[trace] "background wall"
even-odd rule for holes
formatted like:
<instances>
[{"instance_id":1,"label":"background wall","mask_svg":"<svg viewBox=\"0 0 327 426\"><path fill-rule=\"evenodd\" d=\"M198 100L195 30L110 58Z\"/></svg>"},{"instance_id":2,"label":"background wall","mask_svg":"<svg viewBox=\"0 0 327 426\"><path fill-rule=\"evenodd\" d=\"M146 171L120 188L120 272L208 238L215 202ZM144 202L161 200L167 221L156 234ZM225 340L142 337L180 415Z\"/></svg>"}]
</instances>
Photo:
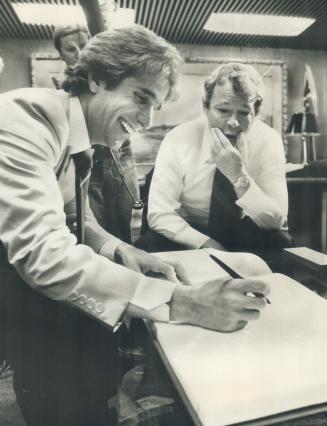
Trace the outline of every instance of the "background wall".
<instances>
[{"instance_id":1,"label":"background wall","mask_svg":"<svg viewBox=\"0 0 327 426\"><path fill-rule=\"evenodd\" d=\"M323 96L327 91L327 52L321 51L261 48L246 48L211 46L179 45L178 48L184 56L199 56L222 57L253 59L267 59L284 61L288 69L288 114L301 110L304 79L304 67L306 62L311 66L317 89L319 114L318 121L321 136L317 138L317 150L318 158L327 158L327 113L327 96ZM0 92L20 87L31 86L30 71L30 53L43 52L56 53L50 41L22 40L7 39L9 40L0 40L0 54L5 62L5 67L0 79ZM289 140L289 149L288 160L294 162L300 162L300 141L293 138Z\"/></svg>"},{"instance_id":2,"label":"background wall","mask_svg":"<svg viewBox=\"0 0 327 426\"><path fill-rule=\"evenodd\" d=\"M50 52L55 53L56 51L52 46L52 42L48 40L40 41L36 40L8 39L0 39L0 55L3 59L5 66L0 78L0 92L2 92L22 87L27 87L31 85L30 70L30 57L31 53L44 52Z\"/></svg>"}]
</instances>

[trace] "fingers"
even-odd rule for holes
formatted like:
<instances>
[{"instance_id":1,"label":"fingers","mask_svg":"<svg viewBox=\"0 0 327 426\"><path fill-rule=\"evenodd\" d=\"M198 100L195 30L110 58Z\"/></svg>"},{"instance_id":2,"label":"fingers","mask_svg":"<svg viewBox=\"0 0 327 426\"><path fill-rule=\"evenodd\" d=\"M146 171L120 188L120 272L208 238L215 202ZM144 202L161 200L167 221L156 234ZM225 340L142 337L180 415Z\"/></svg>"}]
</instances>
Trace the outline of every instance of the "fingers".
<instances>
[{"instance_id":1,"label":"fingers","mask_svg":"<svg viewBox=\"0 0 327 426\"><path fill-rule=\"evenodd\" d=\"M211 133L215 142L216 142L216 146L219 147L219 145L224 148L228 148L232 147L232 145L230 141L218 127L214 127L216 128L210 128Z\"/></svg>"},{"instance_id":2,"label":"fingers","mask_svg":"<svg viewBox=\"0 0 327 426\"><path fill-rule=\"evenodd\" d=\"M231 142L229 140L219 128L217 127L218 128L214 128L215 133L219 141L224 148L227 148L232 146Z\"/></svg>"},{"instance_id":3,"label":"fingers","mask_svg":"<svg viewBox=\"0 0 327 426\"><path fill-rule=\"evenodd\" d=\"M127 267L127 268L132 270L136 272L142 272L142 271L138 263L132 259L126 258L122 258L122 264Z\"/></svg>"},{"instance_id":4,"label":"fingers","mask_svg":"<svg viewBox=\"0 0 327 426\"><path fill-rule=\"evenodd\" d=\"M174 282L179 282L174 267L170 265L159 260L157 260L157 261L150 264L147 271L151 271L156 273L161 274L168 280Z\"/></svg>"},{"instance_id":5,"label":"fingers","mask_svg":"<svg viewBox=\"0 0 327 426\"><path fill-rule=\"evenodd\" d=\"M226 333L230 333L241 330L242 329L248 324L248 322L244 320L241 320L237 321L232 324L227 325L222 327L219 331L225 332Z\"/></svg>"},{"instance_id":6,"label":"fingers","mask_svg":"<svg viewBox=\"0 0 327 426\"><path fill-rule=\"evenodd\" d=\"M256 289L258 293L263 294L264 291L268 294L269 290L263 282L259 281L256 282L251 279L249 280L229 280L224 283L224 291L230 302L229 305L231 310L237 321L245 321L247 322L257 320L260 316L260 312L266 305L265 297L255 297L253 293L251 297L247 291L249 288ZM248 283L243 283L243 281L251 281L252 287L248 287Z\"/></svg>"},{"instance_id":7,"label":"fingers","mask_svg":"<svg viewBox=\"0 0 327 426\"><path fill-rule=\"evenodd\" d=\"M236 138L236 146L240 146L244 144L244 139L245 141L244 134L245 133L242 132L238 133L238 134Z\"/></svg>"},{"instance_id":8,"label":"fingers","mask_svg":"<svg viewBox=\"0 0 327 426\"><path fill-rule=\"evenodd\" d=\"M240 292L245 295L249 293L257 293L261 295L265 296L269 295L270 291L269 286L264 282L260 280L252 279L246 279L238 280L234 279L236 280L231 280L230 284L229 282L229 287L237 289Z\"/></svg>"},{"instance_id":9,"label":"fingers","mask_svg":"<svg viewBox=\"0 0 327 426\"><path fill-rule=\"evenodd\" d=\"M242 329L246 326L248 322L246 321L238 321L235 327L231 330L229 331L232 332L237 331Z\"/></svg>"},{"instance_id":10,"label":"fingers","mask_svg":"<svg viewBox=\"0 0 327 426\"><path fill-rule=\"evenodd\" d=\"M242 320L247 321L247 322L250 321L258 320L260 316L260 311L258 310L248 310L246 309L241 312Z\"/></svg>"},{"instance_id":11,"label":"fingers","mask_svg":"<svg viewBox=\"0 0 327 426\"><path fill-rule=\"evenodd\" d=\"M189 275L181 264L177 262L163 262L159 260L155 259L155 261L150 265L151 271L159 274L163 274L166 278L168 280L175 282L180 282L187 285L191 285L191 280Z\"/></svg>"},{"instance_id":12,"label":"fingers","mask_svg":"<svg viewBox=\"0 0 327 426\"><path fill-rule=\"evenodd\" d=\"M260 316L261 309L263 309L266 305L265 301L261 298L256 298L253 300L242 300L239 307L235 312L234 310L234 315L237 322L243 321L247 323L248 322L258 320ZM245 296L243 296L243 299L252 299ZM241 306L244 308L240 308Z\"/></svg>"},{"instance_id":13,"label":"fingers","mask_svg":"<svg viewBox=\"0 0 327 426\"><path fill-rule=\"evenodd\" d=\"M178 280L184 284L189 285L191 285L191 279L189 275L186 271L184 267L180 263L176 262L177 263L172 263L170 264L174 267Z\"/></svg>"},{"instance_id":14,"label":"fingers","mask_svg":"<svg viewBox=\"0 0 327 426\"><path fill-rule=\"evenodd\" d=\"M146 275L158 278L165 278L170 281L175 282L180 282L180 280L189 284L190 280L186 272L182 266L176 263L172 265L168 263L164 262L153 255L137 249L133 248L131 255L128 259L124 258L124 265L138 272L142 272Z\"/></svg>"},{"instance_id":15,"label":"fingers","mask_svg":"<svg viewBox=\"0 0 327 426\"><path fill-rule=\"evenodd\" d=\"M243 308L246 309L253 309L258 310L263 309L266 305L266 299L263 297L255 297L247 295L245 296L241 296L244 298L243 301Z\"/></svg>"}]
</instances>

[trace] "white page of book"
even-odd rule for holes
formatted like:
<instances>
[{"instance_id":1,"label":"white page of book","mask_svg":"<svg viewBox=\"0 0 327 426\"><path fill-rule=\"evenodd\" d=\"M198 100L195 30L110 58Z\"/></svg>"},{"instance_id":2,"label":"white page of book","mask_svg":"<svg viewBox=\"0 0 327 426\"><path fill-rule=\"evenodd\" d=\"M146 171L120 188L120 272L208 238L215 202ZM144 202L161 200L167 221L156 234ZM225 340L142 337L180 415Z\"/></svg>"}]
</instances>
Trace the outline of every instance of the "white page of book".
<instances>
[{"instance_id":1,"label":"white page of book","mask_svg":"<svg viewBox=\"0 0 327 426\"><path fill-rule=\"evenodd\" d=\"M253 254L247 253L232 253L223 251L219 251L215 249L201 249L197 250L192 250L171 252L153 253L164 260L179 261L184 267L189 275L191 283L200 283L204 281L208 281L228 275L221 267L212 260L210 258L208 254L212 254L217 257L239 274L244 277L266 274L272 272L271 271L267 264L259 257Z\"/></svg>"},{"instance_id":2,"label":"white page of book","mask_svg":"<svg viewBox=\"0 0 327 426\"><path fill-rule=\"evenodd\" d=\"M271 274L263 277L272 290L269 298L272 304L265 307L259 320L251 323L243 330L232 333L221 333L185 325L156 324L158 339L176 375L204 426L225 425L258 418L327 401L327 301L288 277L278 274ZM193 264L196 256L192 256ZM205 277L207 271L202 271Z\"/></svg>"}]
</instances>

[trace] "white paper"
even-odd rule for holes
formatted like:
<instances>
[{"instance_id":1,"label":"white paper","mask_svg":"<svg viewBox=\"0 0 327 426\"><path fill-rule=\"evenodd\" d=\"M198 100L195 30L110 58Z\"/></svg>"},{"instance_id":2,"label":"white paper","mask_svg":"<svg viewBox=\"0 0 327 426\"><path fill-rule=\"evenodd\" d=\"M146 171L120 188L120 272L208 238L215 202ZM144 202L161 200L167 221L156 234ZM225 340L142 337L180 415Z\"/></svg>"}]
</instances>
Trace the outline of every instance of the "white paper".
<instances>
[{"instance_id":1,"label":"white paper","mask_svg":"<svg viewBox=\"0 0 327 426\"><path fill-rule=\"evenodd\" d=\"M271 292L269 296L271 304L265 307L259 320L251 323L243 330L232 333L221 333L190 326L162 324L156 324L158 339L176 375L204 426L219 426L259 418L289 410L327 401L327 301L286 276L278 274L269 274L261 278L270 286ZM194 252L190 256L192 267L196 271L195 262L200 267ZM201 272L207 276L204 270L201 265ZM182 263L186 265L184 253ZM214 272L210 269L209 276Z\"/></svg>"}]
</instances>

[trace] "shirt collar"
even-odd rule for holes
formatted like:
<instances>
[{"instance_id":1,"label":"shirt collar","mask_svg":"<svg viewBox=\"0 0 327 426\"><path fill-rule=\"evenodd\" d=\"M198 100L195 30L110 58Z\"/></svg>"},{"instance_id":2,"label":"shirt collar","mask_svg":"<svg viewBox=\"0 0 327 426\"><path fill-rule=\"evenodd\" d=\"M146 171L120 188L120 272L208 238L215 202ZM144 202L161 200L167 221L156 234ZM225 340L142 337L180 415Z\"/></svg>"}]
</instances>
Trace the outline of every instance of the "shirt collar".
<instances>
[{"instance_id":1,"label":"shirt collar","mask_svg":"<svg viewBox=\"0 0 327 426\"><path fill-rule=\"evenodd\" d=\"M68 140L68 146L71 154L75 154L83 151L90 148L90 142L87 128L84 116L83 110L78 97L70 97L70 105L69 120L70 132Z\"/></svg>"}]
</instances>

